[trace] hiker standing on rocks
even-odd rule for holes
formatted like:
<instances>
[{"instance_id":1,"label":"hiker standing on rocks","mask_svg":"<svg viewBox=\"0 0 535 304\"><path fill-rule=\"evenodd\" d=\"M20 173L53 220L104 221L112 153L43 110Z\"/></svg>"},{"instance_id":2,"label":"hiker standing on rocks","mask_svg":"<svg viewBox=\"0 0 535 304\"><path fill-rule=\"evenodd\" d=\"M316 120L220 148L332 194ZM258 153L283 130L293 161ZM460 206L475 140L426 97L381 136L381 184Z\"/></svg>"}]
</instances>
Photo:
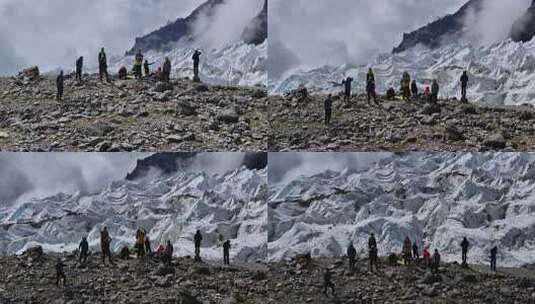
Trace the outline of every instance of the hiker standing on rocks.
<instances>
[{"instance_id":1,"label":"hiker standing on rocks","mask_svg":"<svg viewBox=\"0 0 535 304\"><path fill-rule=\"evenodd\" d=\"M430 88L428 85L426 85L424 91L423 96L424 94L424 99L426 102L430 102L431 101L430 98L431 95Z\"/></svg>"},{"instance_id":2,"label":"hiker standing on rocks","mask_svg":"<svg viewBox=\"0 0 535 304\"><path fill-rule=\"evenodd\" d=\"M325 124L326 126L330 125L332 112L332 96L333 95L329 94L324 102L325 120Z\"/></svg>"},{"instance_id":3,"label":"hiker standing on rocks","mask_svg":"<svg viewBox=\"0 0 535 304\"><path fill-rule=\"evenodd\" d=\"M55 267L56 271L56 286L59 286L60 279L63 279L63 286L67 285L66 284L66 276L64 272L64 265L60 257L58 257L56 263Z\"/></svg>"},{"instance_id":4,"label":"hiker standing on rocks","mask_svg":"<svg viewBox=\"0 0 535 304\"><path fill-rule=\"evenodd\" d=\"M328 289L330 288L333 296L335 296L335 286L333 282L332 281L332 274L329 269L326 269L323 276L323 293L327 296Z\"/></svg>"},{"instance_id":5,"label":"hiker standing on rocks","mask_svg":"<svg viewBox=\"0 0 535 304\"><path fill-rule=\"evenodd\" d=\"M497 272L496 271L497 252L498 250L497 246L495 246L491 249L490 254L490 265L491 271Z\"/></svg>"},{"instance_id":6,"label":"hiker standing on rocks","mask_svg":"<svg viewBox=\"0 0 535 304\"><path fill-rule=\"evenodd\" d=\"M145 238L145 248L147 256L151 257L152 255L151 243L149 238L147 235Z\"/></svg>"},{"instance_id":7,"label":"hiker standing on rocks","mask_svg":"<svg viewBox=\"0 0 535 304\"><path fill-rule=\"evenodd\" d=\"M87 260L88 255L89 245L86 237L83 237L79 245L80 254L79 257L79 262L85 264Z\"/></svg>"},{"instance_id":8,"label":"hiker standing on rocks","mask_svg":"<svg viewBox=\"0 0 535 304\"><path fill-rule=\"evenodd\" d=\"M81 57L79 57L76 62L76 79L77 81L81 81L82 80L82 76L83 60L83 56Z\"/></svg>"},{"instance_id":9,"label":"hiker standing on rocks","mask_svg":"<svg viewBox=\"0 0 535 304\"><path fill-rule=\"evenodd\" d=\"M200 254L200 248L202 240L203 239L201 234L200 230L197 230L195 235L194 236L195 254L195 260L196 262L200 262L201 261Z\"/></svg>"},{"instance_id":10,"label":"hiker standing on rocks","mask_svg":"<svg viewBox=\"0 0 535 304\"><path fill-rule=\"evenodd\" d=\"M106 54L104 48L101 48L101 50L98 56L99 66L99 73L101 83L103 80L103 75L105 75L107 83L108 82L110 82L109 75L107 69L107 59Z\"/></svg>"},{"instance_id":11,"label":"hiker standing on rocks","mask_svg":"<svg viewBox=\"0 0 535 304\"><path fill-rule=\"evenodd\" d=\"M414 99L417 100L418 96L418 88L417 84L415 80L412 80L411 85L411 92Z\"/></svg>"},{"instance_id":12,"label":"hiker standing on rocks","mask_svg":"<svg viewBox=\"0 0 535 304\"><path fill-rule=\"evenodd\" d=\"M200 57L202 54L199 50L195 50L195 51L192 57L193 63L194 76L193 81L196 82L200 82L199 73L199 69Z\"/></svg>"},{"instance_id":13,"label":"hiker standing on rocks","mask_svg":"<svg viewBox=\"0 0 535 304\"><path fill-rule=\"evenodd\" d=\"M123 66L119 69L118 74L119 79L124 80L128 79L127 78L127 71L126 67Z\"/></svg>"},{"instance_id":14,"label":"hiker standing on rocks","mask_svg":"<svg viewBox=\"0 0 535 304\"><path fill-rule=\"evenodd\" d=\"M355 247L354 247L352 242L351 242L347 250L347 255L349 259L349 270L350 272L354 272L355 268L356 258L357 253Z\"/></svg>"},{"instance_id":15,"label":"hiker standing on rocks","mask_svg":"<svg viewBox=\"0 0 535 304\"><path fill-rule=\"evenodd\" d=\"M418 242L414 241L412 246L413 258L417 261L418 261L420 257L417 243Z\"/></svg>"},{"instance_id":16,"label":"hiker standing on rocks","mask_svg":"<svg viewBox=\"0 0 535 304\"><path fill-rule=\"evenodd\" d=\"M62 69L57 77L56 81L57 89L57 93L56 97L57 101L62 101L63 97L64 85L64 75Z\"/></svg>"},{"instance_id":17,"label":"hiker standing on rocks","mask_svg":"<svg viewBox=\"0 0 535 304\"><path fill-rule=\"evenodd\" d=\"M429 246L426 246L423 251L423 258L425 266L428 267L431 265L431 256L429 250Z\"/></svg>"},{"instance_id":18,"label":"hiker standing on rocks","mask_svg":"<svg viewBox=\"0 0 535 304\"><path fill-rule=\"evenodd\" d=\"M353 80L354 79L348 76L345 80L342 81L342 86L343 84L345 89L344 92L344 101L347 105L348 104L350 103L351 95L351 84Z\"/></svg>"},{"instance_id":19,"label":"hiker standing on rocks","mask_svg":"<svg viewBox=\"0 0 535 304\"><path fill-rule=\"evenodd\" d=\"M468 76L467 71L464 71L460 79L461 85L461 96L462 94L461 100L462 102L466 102L467 100L466 93L467 95L467 87L469 79Z\"/></svg>"},{"instance_id":20,"label":"hiker standing on rocks","mask_svg":"<svg viewBox=\"0 0 535 304\"><path fill-rule=\"evenodd\" d=\"M148 60L145 60L144 65L144 72L146 77L149 77L150 75L150 66L154 64L156 62L150 63L149 64Z\"/></svg>"},{"instance_id":21,"label":"hiker standing on rocks","mask_svg":"<svg viewBox=\"0 0 535 304\"><path fill-rule=\"evenodd\" d=\"M431 88L431 102L433 103L437 103L438 99L439 90L440 88L438 83L436 79L434 79Z\"/></svg>"},{"instance_id":22,"label":"hiker standing on rocks","mask_svg":"<svg viewBox=\"0 0 535 304\"><path fill-rule=\"evenodd\" d=\"M165 60L163 66L163 81L169 83L170 81L171 66L171 62L169 58L167 57L165 57Z\"/></svg>"},{"instance_id":23,"label":"hiker standing on rocks","mask_svg":"<svg viewBox=\"0 0 535 304\"><path fill-rule=\"evenodd\" d=\"M169 266L171 266L172 262L172 258L174 249L169 239L167 242L165 249L164 258L164 262Z\"/></svg>"},{"instance_id":24,"label":"hiker standing on rocks","mask_svg":"<svg viewBox=\"0 0 535 304\"><path fill-rule=\"evenodd\" d=\"M109 260L110 264L113 264L113 259L111 253L110 247L111 241L111 237L110 237L108 232L107 227L104 227L102 231L100 233L100 238L102 254L102 260L104 265L106 256L110 259Z\"/></svg>"},{"instance_id":25,"label":"hiker standing on rocks","mask_svg":"<svg viewBox=\"0 0 535 304\"><path fill-rule=\"evenodd\" d=\"M410 76L408 72L404 72L401 81L401 89L403 96L403 97L405 100L409 100L411 96L410 89L411 80Z\"/></svg>"},{"instance_id":26,"label":"hiker standing on rocks","mask_svg":"<svg viewBox=\"0 0 535 304\"><path fill-rule=\"evenodd\" d=\"M144 249L145 239L145 232L142 228L138 228L138 229L136 232L136 244L137 254L137 258L140 259L144 257L145 247Z\"/></svg>"},{"instance_id":27,"label":"hiker standing on rocks","mask_svg":"<svg viewBox=\"0 0 535 304\"><path fill-rule=\"evenodd\" d=\"M438 251L438 249L435 249L432 259L432 271L437 272L438 272L439 267L440 265L440 261L441 257Z\"/></svg>"},{"instance_id":28,"label":"hiker standing on rocks","mask_svg":"<svg viewBox=\"0 0 535 304\"><path fill-rule=\"evenodd\" d=\"M462 249L462 266L467 266L467 256L469 245L469 243L466 237L464 237L462 243L461 241L460 245Z\"/></svg>"},{"instance_id":29,"label":"hiker standing on rocks","mask_svg":"<svg viewBox=\"0 0 535 304\"><path fill-rule=\"evenodd\" d=\"M231 246L230 240L226 240L223 244L223 251L224 263L225 265L229 265L230 263L229 254Z\"/></svg>"},{"instance_id":30,"label":"hiker standing on rocks","mask_svg":"<svg viewBox=\"0 0 535 304\"><path fill-rule=\"evenodd\" d=\"M372 233L369 238L368 242L369 256L369 271L372 272L373 270L373 266L375 266L375 270L377 270L378 251L377 248L376 240L373 233Z\"/></svg>"},{"instance_id":31,"label":"hiker standing on rocks","mask_svg":"<svg viewBox=\"0 0 535 304\"><path fill-rule=\"evenodd\" d=\"M143 55L140 48L138 50L134 58L134 62L133 69L135 76L136 79L141 79L142 77L142 71L143 59Z\"/></svg>"},{"instance_id":32,"label":"hiker standing on rocks","mask_svg":"<svg viewBox=\"0 0 535 304\"><path fill-rule=\"evenodd\" d=\"M409 265L412 259L412 255L411 253L412 249L411 246L411 242L408 235L404 241L403 246L402 252L403 250L403 255L404 265Z\"/></svg>"},{"instance_id":33,"label":"hiker standing on rocks","mask_svg":"<svg viewBox=\"0 0 535 304\"><path fill-rule=\"evenodd\" d=\"M375 88L376 88L375 81L375 77L372 69L370 67L369 70L366 76L366 82L367 100L368 104L370 103L370 99L373 98L375 104L377 104Z\"/></svg>"}]
</instances>

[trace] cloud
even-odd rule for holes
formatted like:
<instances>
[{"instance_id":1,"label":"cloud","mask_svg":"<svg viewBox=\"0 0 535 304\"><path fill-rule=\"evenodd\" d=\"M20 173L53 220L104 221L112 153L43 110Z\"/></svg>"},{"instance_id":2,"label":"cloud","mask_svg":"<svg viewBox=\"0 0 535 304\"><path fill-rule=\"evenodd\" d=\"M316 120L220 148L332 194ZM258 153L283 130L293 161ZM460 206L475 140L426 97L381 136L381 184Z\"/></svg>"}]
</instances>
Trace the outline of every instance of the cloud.
<instances>
[{"instance_id":1,"label":"cloud","mask_svg":"<svg viewBox=\"0 0 535 304\"><path fill-rule=\"evenodd\" d=\"M72 193L79 192L85 194L94 193L99 191L113 181L124 179L128 173L132 172L136 166L138 160L149 156L153 153L0 153L0 205L37 197L41 198L61 193ZM246 153L234 152L208 152L197 154L186 167L180 168L189 172L205 172L209 174L224 174L239 167L244 160ZM150 179L162 174L162 170L152 166L145 177Z\"/></svg>"},{"instance_id":2,"label":"cloud","mask_svg":"<svg viewBox=\"0 0 535 304\"><path fill-rule=\"evenodd\" d=\"M0 192L0 204L12 203L17 200L35 197L44 197L62 192L67 193L91 193L99 190L110 182L124 178L127 172L133 169L136 164L136 160L147 155L143 153L0 153Z\"/></svg>"},{"instance_id":3,"label":"cloud","mask_svg":"<svg viewBox=\"0 0 535 304\"><path fill-rule=\"evenodd\" d=\"M72 68L77 57L84 56L88 65L95 66L99 49L103 46L107 48L109 55L121 55L134 44L134 39L164 25L170 20L186 16L204 0L152 0L142 1L120 0L50 0L46 1L24 0L1 0L0 5L0 55L4 56L0 65L0 75L11 74L28 65L39 65L43 71L59 68Z\"/></svg>"},{"instance_id":4,"label":"cloud","mask_svg":"<svg viewBox=\"0 0 535 304\"><path fill-rule=\"evenodd\" d=\"M240 41L242 32L249 23L261 10L263 6L264 0L230 0L221 5L216 8L214 16L201 16L194 25L194 34L197 38L197 43L205 47L212 48L217 48L229 43Z\"/></svg>"},{"instance_id":5,"label":"cloud","mask_svg":"<svg viewBox=\"0 0 535 304\"><path fill-rule=\"evenodd\" d=\"M310 176L321 173L328 170L337 171L343 171L344 169L353 170L361 170L370 167L378 161L391 155L390 153L383 153L381 152L371 153L294 153L280 152L282 153L269 153L269 162L268 175L269 183L286 183L302 175L306 176Z\"/></svg>"},{"instance_id":6,"label":"cloud","mask_svg":"<svg viewBox=\"0 0 535 304\"><path fill-rule=\"evenodd\" d=\"M480 44L487 45L505 39L509 36L513 23L526 12L530 5L532 0L518 0L512 1L488 0L483 3L483 8L481 12L470 11L464 22L467 30L466 37L469 41L474 41Z\"/></svg>"},{"instance_id":7,"label":"cloud","mask_svg":"<svg viewBox=\"0 0 535 304\"><path fill-rule=\"evenodd\" d=\"M244 159L246 153L232 152L211 152L209 153L202 153L198 154L189 170L195 172L205 172L209 174L223 174L235 169L239 167Z\"/></svg>"},{"instance_id":8,"label":"cloud","mask_svg":"<svg viewBox=\"0 0 535 304\"><path fill-rule=\"evenodd\" d=\"M326 65L336 66L347 63L352 64L365 64L371 61L380 53L389 52L401 42L403 34L417 29L439 18L457 11L468 0L340 0L334 1L312 0L271 0L269 4L269 30L270 40L268 53L270 62L269 71L270 77L278 78L283 72L296 67L311 68ZM483 13L466 20L467 29L471 37L478 36L484 44L503 38L508 32L515 18L529 6L529 0L508 1L496 0L485 0Z\"/></svg>"}]
</instances>

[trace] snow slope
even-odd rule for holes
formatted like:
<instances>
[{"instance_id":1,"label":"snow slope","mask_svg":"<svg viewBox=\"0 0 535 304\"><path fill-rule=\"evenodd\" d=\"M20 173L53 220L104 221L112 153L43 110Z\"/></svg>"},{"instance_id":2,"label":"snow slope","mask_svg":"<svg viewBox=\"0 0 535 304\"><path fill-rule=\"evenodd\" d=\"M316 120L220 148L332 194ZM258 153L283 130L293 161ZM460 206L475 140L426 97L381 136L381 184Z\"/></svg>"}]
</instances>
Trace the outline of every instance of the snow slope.
<instances>
[{"instance_id":1,"label":"snow slope","mask_svg":"<svg viewBox=\"0 0 535 304\"><path fill-rule=\"evenodd\" d=\"M212 84L227 85L253 86L258 85L267 85L267 41L262 44L257 46L247 44L243 42L229 44L220 48L204 49L201 57L200 72L200 77L202 81ZM151 62L156 62L150 69L154 71L163 64L165 57L169 57L172 63L172 77L193 77L193 67L192 56L195 49L203 49L199 46L188 42L181 41L169 51L164 52L160 51L150 51L143 56ZM122 65L130 69L132 68L134 56L126 56L114 62L110 65L110 72L116 73Z\"/></svg>"},{"instance_id":2,"label":"snow slope","mask_svg":"<svg viewBox=\"0 0 535 304\"><path fill-rule=\"evenodd\" d=\"M222 175L209 175L205 173L178 173L170 175L154 176L135 181L124 180L113 182L99 193L85 196L78 194L73 195L59 194L51 197L21 202L11 207L0 207L0 254L11 254L20 253L30 246L41 245L47 251L68 251L76 249L82 236L87 236L92 250L99 252L99 230L106 225L112 238L112 250L117 251L125 245L133 246L135 232L140 225L146 229L154 247L168 239L172 241L177 256L192 255L194 250L192 241L195 230L200 229L204 235L202 254L205 258L221 259L222 251L218 243L216 228L226 239L230 239L232 244L231 259L242 261L264 260L267 252L267 204L267 170L249 170L243 167Z\"/></svg>"},{"instance_id":3,"label":"snow slope","mask_svg":"<svg viewBox=\"0 0 535 304\"><path fill-rule=\"evenodd\" d=\"M349 242L353 241L360 255L367 255L367 240L370 233L375 233L381 256L400 251L405 236L420 242L420 248L425 244L438 249L446 261L460 260L460 242L465 235L472 245L469 254L469 263L488 263L490 247L499 246L499 264L506 266L517 266L535 263L535 172L535 156L530 154L514 154L447 153L429 154L412 153L400 155L394 155L381 160L374 166L360 172L335 172L329 171L310 177L302 176L283 184L269 185L269 215L268 260L288 259L299 253L311 252L313 256L343 256Z\"/></svg>"},{"instance_id":4,"label":"snow slope","mask_svg":"<svg viewBox=\"0 0 535 304\"><path fill-rule=\"evenodd\" d=\"M510 41L510 39L487 46L475 46L466 42L455 42L445 43L442 47L432 50L421 46L415 47L398 54L381 54L368 66L358 66L344 65L337 67L325 66L320 68L295 70L288 73L280 79L270 79L269 89L272 94L283 94L303 84L314 91L332 92L341 91L341 87L335 86L332 82L339 83L347 76L353 77L356 81L353 91L361 93L365 91L365 81L368 67L372 67L375 73L378 93L384 94L389 87L393 87L398 90L402 73L407 70L417 81L422 92L425 85L429 85L435 77L441 85L441 97L447 98L454 97L460 98L460 86L459 79L464 69L468 69L471 80L469 84L468 94L469 100L492 104L499 104L516 105L526 103L535 104L535 40L526 43Z\"/></svg>"}]
</instances>

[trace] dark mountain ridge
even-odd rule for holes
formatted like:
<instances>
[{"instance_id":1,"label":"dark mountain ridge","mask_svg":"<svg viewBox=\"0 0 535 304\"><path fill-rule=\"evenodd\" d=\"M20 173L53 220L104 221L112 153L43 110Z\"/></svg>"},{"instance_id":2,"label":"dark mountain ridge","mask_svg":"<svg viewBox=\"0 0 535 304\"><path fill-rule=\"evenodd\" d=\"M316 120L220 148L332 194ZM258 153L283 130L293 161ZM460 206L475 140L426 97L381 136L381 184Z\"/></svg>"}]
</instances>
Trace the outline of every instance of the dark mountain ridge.
<instances>
[{"instance_id":1,"label":"dark mountain ridge","mask_svg":"<svg viewBox=\"0 0 535 304\"><path fill-rule=\"evenodd\" d=\"M410 33L404 33L402 41L399 46L393 48L393 53L400 53L420 44L432 49L439 47L443 37L450 36L459 38L463 36L465 29L465 19L470 12L476 14L482 10L484 2L490 0L470 0L455 13L441 18L422 27ZM509 37L516 42L529 42L535 35L535 0L532 0L531 6L527 10L525 14L515 21L511 28Z\"/></svg>"},{"instance_id":2,"label":"dark mountain ridge","mask_svg":"<svg viewBox=\"0 0 535 304\"><path fill-rule=\"evenodd\" d=\"M195 22L202 16L210 18L216 14L218 8L223 5L232 0L208 0L197 8L188 16L184 18L180 18L142 37L136 38L134 46L126 52L127 56L135 54L138 49L145 51L154 50L166 50L171 44L176 42L185 37L189 37L190 40L196 37L191 37ZM267 0L265 0L264 5L261 11L246 27L242 35L242 40L248 44L262 44L267 38Z\"/></svg>"},{"instance_id":3,"label":"dark mountain ridge","mask_svg":"<svg viewBox=\"0 0 535 304\"><path fill-rule=\"evenodd\" d=\"M393 49L393 53L400 53L420 44L430 48L436 48L440 46L441 38L442 38L448 35L461 35L464 29L464 21L468 13L473 12L479 12L482 8L484 0L470 0L459 9L456 13L448 15L435 21L430 23L425 26L410 33L404 33L402 41L399 46L398 46Z\"/></svg>"},{"instance_id":4,"label":"dark mountain ridge","mask_svg":"<svg viewBox=\"0 0 535 304\"><path fill-rule=\"evenodd\" d=\"M177 171L186 169L192 165L199 153L195 152L176 153L170 152L166 152L162 153L156 153L146 158L138 160L136 166L133 171L127 174L126 179L130 181L145 177L151 169L156 169L161 170L163 174L171 174L177 172ZM267 167L267 153L263 152L258 152L256 153L245 153L245 155L240 166L244 166L248 169L253 170L259 170Z\"/></svg>"}]
</instances>

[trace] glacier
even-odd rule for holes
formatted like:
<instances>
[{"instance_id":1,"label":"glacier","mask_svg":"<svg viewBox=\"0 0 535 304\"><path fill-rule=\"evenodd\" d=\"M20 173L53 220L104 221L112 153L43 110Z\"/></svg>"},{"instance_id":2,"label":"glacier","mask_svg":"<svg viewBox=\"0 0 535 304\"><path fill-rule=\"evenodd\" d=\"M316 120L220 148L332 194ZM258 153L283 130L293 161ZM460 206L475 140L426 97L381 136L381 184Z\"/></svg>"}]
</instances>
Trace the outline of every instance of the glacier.
<instances>
[{"instance_id":1,"label":"glacier","mask_svg":"<svg viewBox=\"0 0 535 304\"><path fill-rule=\"evenodd\" d=\"M377 92L383 95L390 86L399 90L401 75L406 71L410 73L412 79L416 79L421 93L425 86L430 86L433 79L437 79L441 87L440 97L446 99L455 97L460 98L460 86L459 79L464 69L468 70L470 78L468 93L469 100L492 105L506 105L535 104L535 41L531 40L527 43L517 42L508 39L491 44L479 46L465 41L450 41L435 49L431 49L421 46L417 46L398 54L380 54L368 65L357 65L345 64L338 66L304 67L288 71L279 79L269 79L268 88L271 94L284 94L303 84L313 92L342 92L341 81L349 75L355 79L353 92L365 93L365 86L366 74L370 67L374 70L376 78Z\"/></svg>"},{"instance_id":2,"label":"glacier","mask_svg":"<svg viewBox=\"0 0 535 304\"><path fill-rule=\"evenodd\" d=\"M193 65L192 59L193 52L197 49L201 49L202 53L200 65L200 77L203 82L216 85L241 86L267 86L267 41L259 45L252 45L242 42L230 43L220 47L205 48L193 42L186 41L184 39L176 43L169 51L156 51L152 50L144 54L145 59L156 64L151 66L151 70L155 71L159 66L163 66L164 58L168 56L172 64L172 72L171 77L178 78L188 77L193 78ZM115 73L123 66L130 70L133 64L134 56L126 56L112 61L108 72Z\"/></svg>"},{"instance_id":3,"label":"glacier","mask_svg":"<svg viewBox=\"0 0 535 304\"><path fill-rule=\"evenodd\" d=\"M418 241L420 250L425 246L430 246L430 250L439 249L444 261L461 261L460 242L465 235L471 243L467 262L477 264L488 264L490 250L495 244L499 248L498 263L503 266L516 267L535 263L535 155L516 153L409 153L389 155L367 168L359 170L327 171L311 176L300 176L291 180L269 185L269 210L268 261L274 261L290 259L297 254L310 253L314 256L342 257L350 241L354 243L360 257L367 256L367 241L370 233L376 233L380 255L385 256L392 252L400 253L405 236Z\"/></svg>"},{"instance_id":4,"label":"glacier","mask_svg":"<svg viewBox=\"0 0 535 304\"><path fill-rule=\"evenodd\" d=\"M100 228L107 226L112 238L112 250L117 252L124 246L133 246L135 239L135 231L140 227L144 227L152 243L153 250L169 238L174 246L176 256L194 256L193 236L197 228L201 230L204 238L200 254L206 259L221 259L222 249L218 239L220 234L232 244L231 259L243 262L264 261L267 255L267 169L251 170L243 167L222 174L183 172L167 175L152 174L145 178L133 181L121 180L113 182L99 192L92 194L75 193L71 194L59 193L50 197L26 199L11 205L0 206L0 255L19 254L29 247L40 245L46 251L63 252L76 250L83 235L88 237L91 251L100 252Z\"/></svg>"}]
</instances>

